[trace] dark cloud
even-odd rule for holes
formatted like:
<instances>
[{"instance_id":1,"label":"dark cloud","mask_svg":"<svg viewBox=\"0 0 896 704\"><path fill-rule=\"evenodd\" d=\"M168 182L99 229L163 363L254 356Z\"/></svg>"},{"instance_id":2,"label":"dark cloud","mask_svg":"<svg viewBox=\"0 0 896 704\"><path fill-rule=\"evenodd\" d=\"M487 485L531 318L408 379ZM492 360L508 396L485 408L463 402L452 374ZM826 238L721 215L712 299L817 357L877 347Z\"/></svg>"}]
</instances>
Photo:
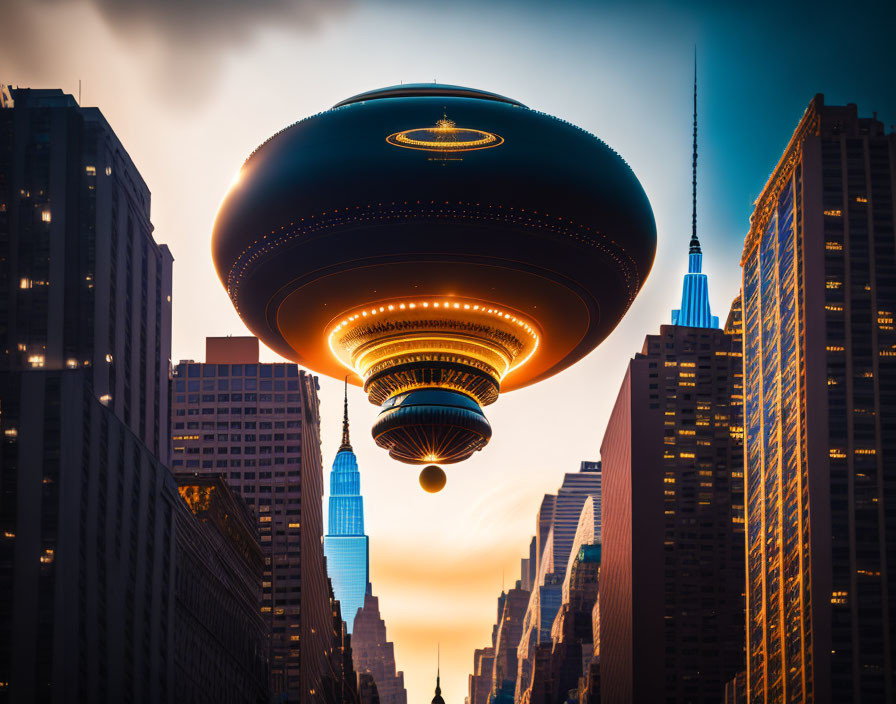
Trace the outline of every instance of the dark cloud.
<instances>
[{"instance_id":1,"label":"dark cloud","mask_svg":"<svg viewBox=\"0 0 896 704\"><path fill-rule=\"evenodd\" d=\"M151 28L174 41L203 41L244 36L260 26L288 26L307 31L314 31L327 16L339 13L348 4L347 0L115 0L42 0L47 4L58 2L91 2L113 26L125 29L138 29Z\"/></svg>"},{"instance_id":2,"label":"dark cloud","mask_svg":"<svg viewBox=\"0 0 896 704\"><path fill-rule=\"evenodd\" d=\"M60 26L60 17L86 23L98 16L117 39L139 41L141 49L153 44L158 48L146 65L151 77L162 80L170 96L188 95L194 99L216 79L221 61L225 54L252 42L262 30L273 29L295 32L299 38L316 34L331 18L337 18L350 9L354 0L0 0L0 65L4 72L0 79L15 82L18 76L4 73L9 71L25 73L34 80L52 81L66 63L66 54L96 50L98 37L83 33L80 26ZM110 55L108 61L116 61L118 57Z\"/></svg>"}]
</instances>

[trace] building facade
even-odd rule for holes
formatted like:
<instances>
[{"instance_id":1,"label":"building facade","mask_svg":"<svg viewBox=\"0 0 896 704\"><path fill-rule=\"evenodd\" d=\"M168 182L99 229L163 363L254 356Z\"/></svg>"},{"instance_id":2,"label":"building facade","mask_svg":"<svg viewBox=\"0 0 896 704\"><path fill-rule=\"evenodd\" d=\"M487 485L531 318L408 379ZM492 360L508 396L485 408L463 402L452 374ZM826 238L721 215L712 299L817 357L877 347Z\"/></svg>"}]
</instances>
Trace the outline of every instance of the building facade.
<instances>
[{"instance_id":1,"label":"building facade","mask_svg":"<svg viewBox=\"0 0 896 704\"><path fill-rule=\"evenodd\" d=\"M659 335L647 336L642 352L630 363L602 443L604 483L603 510L604 535L599 597L601 702L721 701L726 683L743 667L744 542L741 339L739 333L739 301L735 301L725 331L710 327L662 326Z\"/></svg>"},{"instance_id":2,"label":"building facade","mask_svg":"<svg viewBox=\"0 0 896 704\"><path fill-rule=\"evenodd\" d=\"M375 685L381 704L407 704L407 694L405 689L403 672L396 670L393 642L387 640L386 625L380 614L377 597L367 592L362 608L355 615L352 637L352 647L354 668L359 678L359 689L367 676Z\"/></svg>"},{"instance_id":3,"label":"building facade","mask_svg":"<svg viewBox=\"0 0 896 704\"><path fill-rule=\"evenodd\" d=\"M171 254L152 239L149 191L114 132L96 108L83 108L60 90L3 90L0 104L0 424L3 428L0 468L0 672L0 701L173 702L174 550L176 491L168 469L168 387L171 335Z\"/></svg>"},{"instance_id":4,"label":"building facade","mask_svg":"<svg viewBox=\"0 0 896 704\"><path fill-rule=\"evenodd\" d=\"M526 693L536 681L535 670L539 658L544 666L548 666L550 659L551 629L562 602L562 588L581 513L586 502L591 501L596 530L600 533L600 511L602 475L600 462L582 461L579 472L566 473L557 494L545 495L540 506L536 523L536 545L542 549L537 556L538 572L534 577L523 619L521 636L519 640L515 694L515 700L536 695ZM547 646L547 655L538 652L541 646Z\"/></svg>"},{"instance_id":5,"label":"building facade","mask_svg":"<svg viewBox=\"0 0 896 704\"><path fill-rule=\"evenodd\" d=\"M324 551L327 562L327 569L335 597L339 601L348 632L352 632L355 616L364 605L369 583L369 539L364 532L363 500L360 491L360 476L357 460L350 443L347 392L346 386L342 442L334 460L330 477L330 489L327 533L324 537Z\"/></svg>"},{"instance_id":6,"label":"building facade","mask_svg":"<svg viewBox=\"0 0 896 704\"><path fill-rule=\"evenodd\" d=\"M333 645L332 610L321 542L323 481L320 451L317 381L289 363L258 363L258 340L238 338L208 338L205 363L179 362L174 371L172 410L173 469L177 472L225 476L256 516L265 563L261 609L270 629L270 664L273 695L283 701L312 701L325 690L324 679L331 670L329 655Z\"/></svg>"},{"instance_id":7,"label":"building facade","mask_svg":"<svg viewBox=\"0 0 896 704\"><path fill-rule=\"evenodd\" d=\"M0 670L0 702L177 702L174 689L175 569L174 518L177 492L168 469L112 411L97 400L88 369L0 372L0 443Z\"/></svg>"},{"instance_id":8,"label":"building facade","mask_svg":"<svg viewBox=\"0 0 896 704\"><path fill-rule=\"evenodd\" d=\"M86 369L95 393L156 456L168 462L168 379L170 375L172 258L167 246L155 243L150 218L150 192L119 140L97 108L80 108L73 97L58 90L12 90L12 107L0 109L0 322L0 369Z\"/></svg>"},{"instance_id":9,"label":"building facade","mask_svg":"<svg viewBox=\"0 0 896 704\"><path fill-rule=\"evenodd\" d=\"M175 633L174 671L177 701L195 704L267 704L270 700L268 661L268 626L259 609L265 558L259 545L256 518L221 477L179 473L175 478L180 498L175 509L176 538Z\"/></svg>"},{"instance_id":10,"label":"building facade","mask_svg":"<svg viewBox=\"0 0 896 704\"><path fill-rule=\"evenodd\" d=\"M896 636L896 528L896 325L896 259L893 224L896 158L896 136L874 118L859 118L856 105L827 106L820 94L812 100L756 204L742 258L743 280L748 581L747 602L747 687L750 702L806 701L823 702L894 701L893 646Z\"/></svg>"},{"instance_id":11,"label":"building facade","mask_svg":"<svg viewBox=\"0 0 896 704\"><path fill-rule=\"evenodd\" d=\"M466 699L466 704L488 704L489 697L492 689L492 676L495 654L494 646L488 646L474 651L474 660L473 671L468 678L468 695Z\"/></svg>"}]
</instances>

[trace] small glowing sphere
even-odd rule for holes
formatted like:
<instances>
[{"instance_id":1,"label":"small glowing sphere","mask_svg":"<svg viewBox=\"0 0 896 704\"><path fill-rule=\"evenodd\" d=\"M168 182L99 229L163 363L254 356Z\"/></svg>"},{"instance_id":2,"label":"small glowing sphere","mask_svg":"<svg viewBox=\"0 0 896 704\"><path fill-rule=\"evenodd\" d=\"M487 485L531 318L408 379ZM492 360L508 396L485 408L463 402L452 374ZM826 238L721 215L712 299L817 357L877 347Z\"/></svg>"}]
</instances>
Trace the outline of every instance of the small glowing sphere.
<instances>
[{"instance_id":1,"label":"small glowing sphere","mask_svg":"<svg viewBox=\"0 0 896 704\"><path fill-rule=\"evenodd\" d=\"M438 493L443 489L446 483L446 476L444 471L439 467L435 465L427 465L421 472L419 476L419 481L420 485L426 492L433 493Z\"/></svg>"}]
</instances>

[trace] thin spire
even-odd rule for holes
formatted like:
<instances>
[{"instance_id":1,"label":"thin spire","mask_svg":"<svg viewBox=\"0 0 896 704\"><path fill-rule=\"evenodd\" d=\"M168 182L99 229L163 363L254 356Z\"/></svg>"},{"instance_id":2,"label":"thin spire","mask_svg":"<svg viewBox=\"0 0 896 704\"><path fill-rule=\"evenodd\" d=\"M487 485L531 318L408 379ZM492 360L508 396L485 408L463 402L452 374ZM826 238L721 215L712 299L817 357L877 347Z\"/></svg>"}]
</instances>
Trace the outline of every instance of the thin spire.
<instances>
[{"instance_id":1,"label":"thin spire","mask_svg":"<svg viewBox=\"0 0 896 704\"><path fill-rule=\"evenodd\" d=\"M435 693L438 697L441 693L440 684L440 641L437 645L437 681L436 686Z\"/></svg>"},{"instance_id":2,"label":"thin spire","mask_svg":"<svg viewBox=\"0 0 896 704\"><path fill-rule=\"evenodd\" d=\"M342 443L338 451L342 451L347 450L351 452L352 448L350 443L349 430L348 407L347 394L347 376L345 377L344 408Z\"/></svg>"},{"instance_id":3,"label":"thin spire","mask_svg":"<svg viewBox=\"0 0 896 704\"><path fill-rule=\"evenodd\" d=\"M692 235L689 249L690 253L701 253L701 249L697 233L697 171L698 149L697 136L698 138L697 107L697 61L696 44L694 50L694 80L693 103L693 143L692 166Z\"/></svg>"}]
</instances>

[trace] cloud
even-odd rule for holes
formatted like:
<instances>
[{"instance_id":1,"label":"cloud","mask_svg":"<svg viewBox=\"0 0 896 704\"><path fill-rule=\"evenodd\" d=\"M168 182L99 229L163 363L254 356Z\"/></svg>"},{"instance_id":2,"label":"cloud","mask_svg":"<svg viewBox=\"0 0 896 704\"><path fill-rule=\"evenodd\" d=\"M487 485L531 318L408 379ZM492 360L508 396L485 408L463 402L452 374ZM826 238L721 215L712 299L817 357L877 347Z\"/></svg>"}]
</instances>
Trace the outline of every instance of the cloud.
<instances>
[{"instance_id":1,"label":"cloud","mask_svg":"<svg viewBox=\"0 0 896 704\"><path fill-rule=\"evenodd\" d=\"M0 0L0 65L15 75L3 74L0 79L15 83L20 74L27 74L31 80L54 80L62 64L83 62L86 53L101 51L106 62L136 60L158 88L164 87L168 97L187 98L195 104L215 81L228 54L257 40L264 31L276 30L297 33L299 41L320 32L327 22L342 15L351 8L354 0L150 0Z\"/></svg>"}]
</instances>

